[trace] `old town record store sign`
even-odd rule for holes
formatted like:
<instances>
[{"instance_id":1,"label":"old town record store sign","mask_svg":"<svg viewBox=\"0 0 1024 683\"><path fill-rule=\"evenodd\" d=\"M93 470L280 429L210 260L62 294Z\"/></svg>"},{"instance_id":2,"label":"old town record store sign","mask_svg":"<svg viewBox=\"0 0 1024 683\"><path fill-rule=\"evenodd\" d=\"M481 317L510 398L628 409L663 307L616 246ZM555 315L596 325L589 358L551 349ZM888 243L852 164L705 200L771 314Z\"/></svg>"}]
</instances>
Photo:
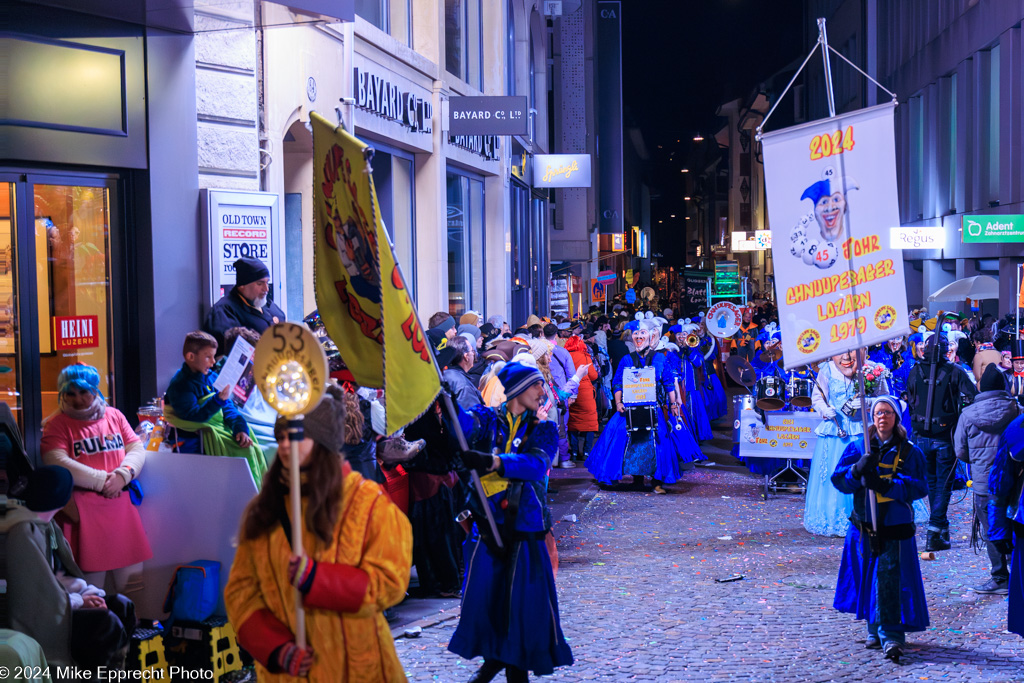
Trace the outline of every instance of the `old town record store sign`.
<instances>
[{"instance_id":1,"label":"old town record store sign","mask_svg":"<svg viewBox=\"0 0 1024 683\"><path fill-rule=\"evenodd\" d=\"M432 133L432 104L428 101L402 89L385 78L355 66L354 77L356 106L407 127L414 132Z\"/></svg>"}]
</instances>

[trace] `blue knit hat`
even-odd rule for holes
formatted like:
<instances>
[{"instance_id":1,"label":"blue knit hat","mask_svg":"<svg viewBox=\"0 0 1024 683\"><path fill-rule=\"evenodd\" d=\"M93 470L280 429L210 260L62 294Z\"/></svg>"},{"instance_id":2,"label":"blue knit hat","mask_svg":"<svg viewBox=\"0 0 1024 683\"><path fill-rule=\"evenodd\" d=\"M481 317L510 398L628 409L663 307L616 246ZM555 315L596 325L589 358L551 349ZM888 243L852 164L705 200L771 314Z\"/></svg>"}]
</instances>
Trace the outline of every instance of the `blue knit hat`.
<instances>
[{"instance_id":1,"label":"blue knit hat","mask_svg":"<svg viewBox=\"0 0 1024 683\"><path fill-rule=\"evenodd\" d=\"M498 378L504 388L506 399L512 399L521 394L533 384L543 381L543 377L537 368L527 366L519 362L508 362L498 374Z\"/></svg>"},{"instance_id":2,"label":"blue knit hat","mask_svg":"<svg viewBox=\"0 0 1024 683\"><path fill-rule=\"evenodd\" d=\"M892 409L895 414L895 421L898 425L901 422L902 412L904 408L903 402L897 397L889 395L883 395L875 398L871 405L871 412L873 413L876 406L882 403L886 404Z\"/></svg>"},{"instance_id":3,"label":"blue knit hat","mask_svg":"<svg viewBox=\"0 0 1024 683\"><path fill-rule=\"evenodd\" d=\"M105 400L99 388L101 378L97 369L92 366L79 363L65 367L59 374L57 381L59 395L72 390L86 390Z\"/></svg>"}]
</instances>

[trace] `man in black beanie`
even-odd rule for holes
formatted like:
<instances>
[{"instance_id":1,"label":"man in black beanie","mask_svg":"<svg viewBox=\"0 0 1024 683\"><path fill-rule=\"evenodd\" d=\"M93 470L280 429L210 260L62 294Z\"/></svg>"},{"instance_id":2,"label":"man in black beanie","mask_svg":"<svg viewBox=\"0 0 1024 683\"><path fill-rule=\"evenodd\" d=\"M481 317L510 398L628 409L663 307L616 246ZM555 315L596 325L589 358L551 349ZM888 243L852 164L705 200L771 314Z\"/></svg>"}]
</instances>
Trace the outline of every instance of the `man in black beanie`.
<instances>
[{"instance_id":1,"label":"man in black beanie","mask_svg":"<svg viewBox=\"0 0 1024 683\"><path fill-rule=\"evenodd\" d=\"M203 328L217 339L221 353L228 354L231 349L225 348L224 333L229 329L236 327L243 327L251 329L261 335L269 326L285 320L285 314L268 298L270 277L268 268L259 260L251 258L241 258L235 261L236 286L217 302L208 313Z\"/></svg>"},{"instance_id":2,"label":"man in black beanie","mask_svg":"<svg viewBox=\"0 0 1024 683\"><path fill-rule=\"evenodd\" d=\"M989 364L980 380L980 390L973 403L965 408L958 423L954 437L955 454L958 459L970 463L973 482L975 523L980 531L978 541L985 543L991 566L989 581L971 589L975 592L986 594L1008 594L1009 574L1005 544L991 541L989 537L990 513L997 512L1005 518L1006 504L1001 509L990 510L989 480L997 455L1001 436L1012 421L1020 414L1021 408L1008 392L1005 377L995 364Z\"/></svg>"}]
</instances>

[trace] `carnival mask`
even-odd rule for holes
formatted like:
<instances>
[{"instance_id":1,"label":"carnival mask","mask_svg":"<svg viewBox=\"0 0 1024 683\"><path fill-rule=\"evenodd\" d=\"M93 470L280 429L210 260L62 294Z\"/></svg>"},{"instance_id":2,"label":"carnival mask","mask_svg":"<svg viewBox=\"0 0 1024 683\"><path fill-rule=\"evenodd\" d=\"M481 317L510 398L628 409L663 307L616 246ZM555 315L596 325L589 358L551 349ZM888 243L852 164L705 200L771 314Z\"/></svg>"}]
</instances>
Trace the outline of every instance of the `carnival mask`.
<instances>
[{"instance_id":1,"label":"carnival mask","mask_svg":"<svg viewBox=\"0 0 1024 683\"><path fill-rule=\"evenodd\" d=\"M647 348L650 340L647 329L637 329L632 332L632 340L637 351L641 351Z\"/></svg>"},{"instance_id":2,"label":"carnival mask","mask_svg":"<svg viewBox=\"0 0 1024 683\"><path fill-rule=\"evenodd\" d=\"M888 346L890 353L896 353L902 348L903 344L903 337L898 337L888 341Z\"/></svg>"},{"instance_id":3,"label":"carnival mask","mask_svg":"<svg viewBox=\"0 0 1024 683\"><path fill-rule=\"evenodd\" d=\"M852 378L856 373L858 366L856 353L852 351L848 351L840 355L833 356L832 361L836 368L847 378Z\"/></svg>"}]
</instances>

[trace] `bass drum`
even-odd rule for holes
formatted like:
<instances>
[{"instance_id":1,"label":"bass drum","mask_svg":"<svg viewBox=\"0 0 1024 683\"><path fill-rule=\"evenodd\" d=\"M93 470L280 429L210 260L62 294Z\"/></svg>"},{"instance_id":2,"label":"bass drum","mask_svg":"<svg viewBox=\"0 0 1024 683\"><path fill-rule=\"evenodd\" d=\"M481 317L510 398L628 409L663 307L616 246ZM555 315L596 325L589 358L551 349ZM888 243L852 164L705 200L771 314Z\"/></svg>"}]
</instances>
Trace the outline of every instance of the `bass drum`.
<instances>
[{"instance_id":1,"label":"bass drum","mask_svg":"<svg viewBox=\"0 0 1024 683\"><path fill-rule=\"evenodd\" d=\"M765 411L778 411L784 409L786 401L784 385L781 378L773 375L768 375L761 378L757 383L756 402L756 406Z\"/></svg>"},{"instance_id":2,"label":"bass drum","mask_svg":"<svg viewBox=\"0 0 1024 683\"><path fill-rule=\"evenodd\" d=\"M741 412L747 410L754 410L755 406L755 396L751 394L742 394L734 396L732 400L734 413L733 443L739 443L740 428L741 422Z\"/></svg>"},{"instance_id":3,"label":"bass drum","mask_svg":"<svg viewBox=\"0 0 1024 683\"><path fill-rule=\"evenodd\" d=\"M789 400L792 406L803 408L811 407L812 403L812 396L813 382L809 379L795 378L788 384L787 389Z\"/></svg>"}]
</instances>

